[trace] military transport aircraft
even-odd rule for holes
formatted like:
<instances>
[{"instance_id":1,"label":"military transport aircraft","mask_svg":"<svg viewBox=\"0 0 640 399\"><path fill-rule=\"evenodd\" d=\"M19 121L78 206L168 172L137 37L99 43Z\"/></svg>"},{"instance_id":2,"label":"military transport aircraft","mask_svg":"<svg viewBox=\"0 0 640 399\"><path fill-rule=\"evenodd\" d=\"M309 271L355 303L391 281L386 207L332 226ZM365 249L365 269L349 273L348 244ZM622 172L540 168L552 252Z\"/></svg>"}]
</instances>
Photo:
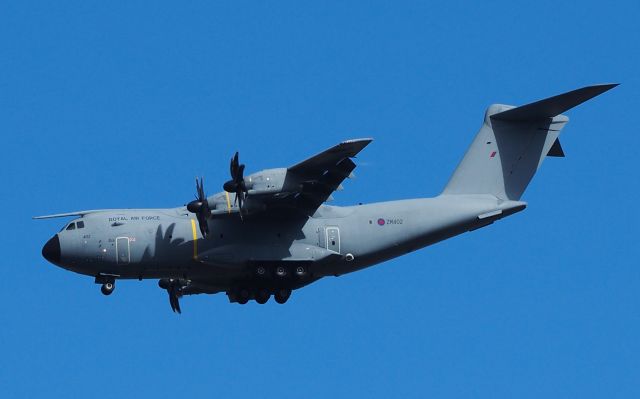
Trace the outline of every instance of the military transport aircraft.
<instances>
[{"instance_id":1,"label":"military transport aircraft","mask_svg":"<svg viewBox=\"0 0 640 399\"><path fill-rule=\"evenodd\" d=\"M230 164L230 180L223 184L223 191L207 198L202 178L196 180L196 198L185 206L167 209L117 209L89 210L37 217L36 219L77 216L43 246L42 255L51 263L72 271L94 277L104 295L111 295L118 279L158 279L160 288L167 290L172 311L181 313L179 298L185 295L226 293L230 301L245 305L250 299L264 305L272 295L281 305L289 299L291 292L327 276L337 276L356 271L427 246L462 233L480 228L526 208L521 196L546 156L564 157L558 137L568 119L563 112L616 86L612 83L586 87L519 107L495 104L487 109L480 130L441 194L434 198L412 199L343 207L325 205L334 191L341 189L343 180L350 177L356 166L352 159L373 140L367 139L348 140L290 167L265 170L245 176L237 151Z\"/></svg>"}]
</instances>

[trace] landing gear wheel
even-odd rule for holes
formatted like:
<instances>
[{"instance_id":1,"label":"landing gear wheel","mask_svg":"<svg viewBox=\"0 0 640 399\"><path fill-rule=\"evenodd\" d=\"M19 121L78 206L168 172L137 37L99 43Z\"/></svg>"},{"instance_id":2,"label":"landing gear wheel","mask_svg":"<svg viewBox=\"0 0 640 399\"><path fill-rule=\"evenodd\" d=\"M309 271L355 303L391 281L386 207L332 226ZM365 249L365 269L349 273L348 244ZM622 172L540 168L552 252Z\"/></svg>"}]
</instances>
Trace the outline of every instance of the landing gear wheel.
<instances>
[{"instance_id":1,"label":"landing gear wheel","mask_svg":"<svg viewBox=\"0 0 640 399\"><path fill-rule=\"evenodd\" d=\"M243 288L244 289L240 289L238 292L237 302L242 305L246 304L249 300L250 298L250 294L248 290Z\"/></svg>"},{"instance_id":2,"label":"landing gear wheel","mask_svg":"<svg viewBox=\"0 0 640 399\"><path fill-rule=\"evenodd\" d=\"M264 304L268 301L270 297L270 293L268 290L264 289L260 289L256 292L255 297L255 301L260 304Z\"/></svg>"},{"instance_id":3,"label":"landing gear wheel","mask_svg":"<svg viewBox=\"0 0 640 399\"><path fill-rule=\"evenodd\" d=\"M282 304L286 303L289 298L291 294L291 289L281 288L275 291L274 298L278 304Z\"/></svg>"},{"instance_id":4,"label":"landing gear wheel","mask_svg":"<svg viewBox=\"0 0 640 399\"><path fill-rule=\"evenodd\" d=\"M287 273L287 269L283 266L278 266L276 269L276 276L280 278L282 278L286 277Z\"/></svg>"},{"instance_id":5,"label":"landing gear wheel","mask_svg":"<svg viewBox=\"0 0 640 399\"><path fill-rule=\"evenodd\" d=\"M101 290L102 294L107 296L114 292L115 286L116 285L112 282L108 282L103 284L102 283Z\"/></svg>"},{"instance_id":6,"label":"landing gear wheel","mask_svg":"<svg viewBox=\"0 0 640 399\"><path fill-rule=\"evenodd\" d=\"M295 270L295 274L299 277L303 277L306 276L307 272L307 268L306 267L301 265L302 266L297 266Z\"/></svg>"}]
</instances>

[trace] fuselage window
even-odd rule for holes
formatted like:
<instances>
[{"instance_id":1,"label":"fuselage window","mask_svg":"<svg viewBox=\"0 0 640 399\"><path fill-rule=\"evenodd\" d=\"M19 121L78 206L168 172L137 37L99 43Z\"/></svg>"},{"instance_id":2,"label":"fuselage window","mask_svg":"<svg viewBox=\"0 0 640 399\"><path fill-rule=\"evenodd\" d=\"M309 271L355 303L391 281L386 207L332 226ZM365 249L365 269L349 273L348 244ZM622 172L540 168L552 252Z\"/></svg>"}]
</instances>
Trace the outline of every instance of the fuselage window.
<instances>
[{"instance_id":1,"label":"fuselage window","mask_svg":"<svg viewBox=\"0 0 640 399\"><path fill-rule=\"evenodd\" d=\"M84 222L82 221L78 221L77 224L77 228L79 229L84 228Z\"/></svg>"},{"instance_id":2,"label":"fuselage window","mask_svg":"<svg viewBox=\"0 0 640 399\"><path fill-rule=\"evenodd\" d=\"M75 223L71 223L67 226L66 230L74 230L76 228L76 224Z\"/></svg>"}]
</instances>

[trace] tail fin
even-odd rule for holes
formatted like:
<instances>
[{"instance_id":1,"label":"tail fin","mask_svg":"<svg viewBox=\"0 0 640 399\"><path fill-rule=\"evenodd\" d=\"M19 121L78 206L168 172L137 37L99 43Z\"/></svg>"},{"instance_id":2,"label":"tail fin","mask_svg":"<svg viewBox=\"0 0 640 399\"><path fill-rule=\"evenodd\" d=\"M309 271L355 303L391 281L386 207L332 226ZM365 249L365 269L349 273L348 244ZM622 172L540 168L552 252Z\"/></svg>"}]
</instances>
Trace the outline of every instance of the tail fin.
<instances>
[{"instance_id":1,"label":"tail fin","mask_svg":"<svg viewBox=\"0 0 640 399\"><path fill-rule=\"evenodd\" d=\"M616 84L603 84L586 87L519 107L497 104L491 105L486 111L483 125L444 189L443 194L491 194L503 200L519 200L537 170L546 156L565 156L557 137L569 119L562 113L618 85Z\"/></svg>"}]
</instances>

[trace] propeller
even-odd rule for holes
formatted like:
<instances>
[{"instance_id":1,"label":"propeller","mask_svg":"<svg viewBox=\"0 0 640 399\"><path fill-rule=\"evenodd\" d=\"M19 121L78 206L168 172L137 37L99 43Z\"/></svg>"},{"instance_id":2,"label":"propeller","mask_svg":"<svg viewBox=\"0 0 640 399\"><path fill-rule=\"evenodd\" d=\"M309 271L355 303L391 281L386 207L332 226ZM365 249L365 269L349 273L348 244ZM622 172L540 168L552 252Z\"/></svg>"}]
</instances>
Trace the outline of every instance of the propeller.
<instances>
[{"instance_id":1,"label":"propeller","mask_svg":"<svg viewBox=\"0 0 640 399\"><path fill-rule=\"evenodd\" d=\"M209 234L209 230L207 221L211 216L211 212L203 186L203 181L202 176L200 179L196 178L196 199L187 204L187 210L190 212L195 213L199 224L199 227L203 237L205 237Z\"/></svg>"},{"instance_id":2,"label":"propeller","mask_svg":"<svg viewBox=\"0 0 640 399\"><path fill-rule=\"evenodd\" d=\"M244 173L245 165L239 163L239 154L237 151L230 161L230 168L231 180L224 183L223 188L226 192L235 194L234 205L238 203L241 219L243 216L243 202L245 201L247 190L243 175Z\"/></svg>"},{"instance_id":3,"label":"propeller","mask_svg":"<svg viewBox=\"0 0 640 399\"><path fill-rule=\"evenodd\" d=\"M158 283L161 288L166 289L169 297L169 301L173 312L176 313L181 314L181 310L179 302L179 299L182 295L182 288L183 284L181 284L180 280L174 279L161 279Z\"/></svg>"}]
</instances>

